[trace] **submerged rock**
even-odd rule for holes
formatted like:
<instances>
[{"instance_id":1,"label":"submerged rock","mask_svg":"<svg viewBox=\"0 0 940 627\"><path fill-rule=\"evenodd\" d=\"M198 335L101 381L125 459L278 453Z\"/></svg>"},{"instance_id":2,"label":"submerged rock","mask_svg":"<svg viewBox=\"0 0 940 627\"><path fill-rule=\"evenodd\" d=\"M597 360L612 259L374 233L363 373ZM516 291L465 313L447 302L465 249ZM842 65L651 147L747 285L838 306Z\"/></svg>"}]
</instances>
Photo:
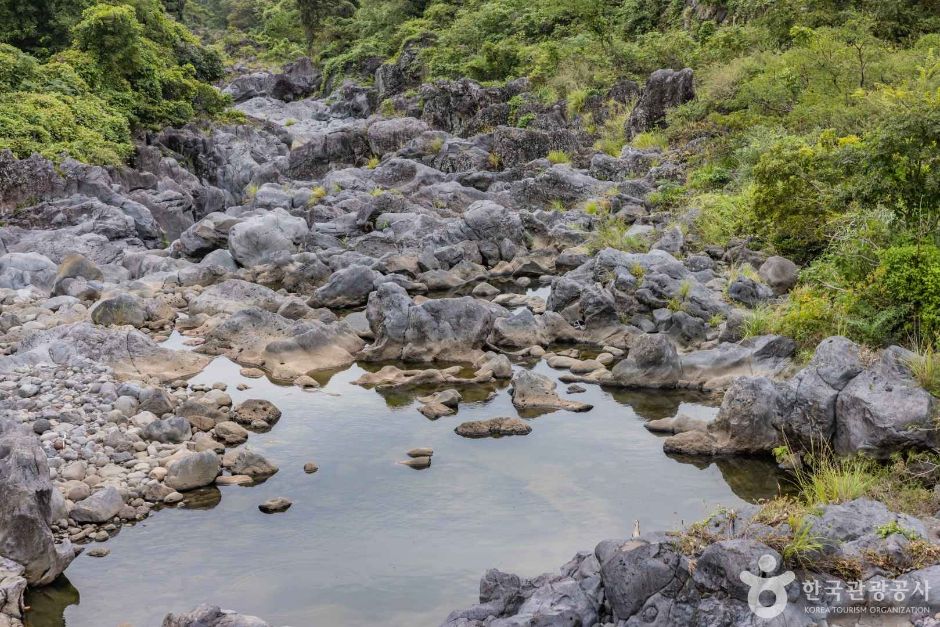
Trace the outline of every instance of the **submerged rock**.
<instances>
[{"instance_id":1,"label":"submerged rock","mask_svg":"<svg viewBox=\"0 0 940 627\"><path fill-rule=\"evenodd\" d=\"M470 438L497 437L519 435L527 435L533 429L523 419L512 417L499 417L486 420L464 422L454 429L459 436Z\"/></svg>"},{"instance_id":2,"label":"submerged rock","mask_svg":"<svg viewBox=\"0 0 940 627\"><path fill-rule=\"evenodd\" d=\"M256 617L241 614L228 610L223 610L216 606L204 604L187 613L179 614L168 613L163 621L162 627L271 627L268 623Z\"/></svg>"},{"instance_id":3,"label":"submerged rock","mask_svg":"<svg viewBox=\"0 0 940 627\"><path fill-rule=\"evenodd\" d=\"M556 394L557 383L545 376L522 368L513 376L511 393L513 405L519 410L564 410L578 412L588 411L594 407L590 404L562 399Z\"/></svg>"}]
</instances>

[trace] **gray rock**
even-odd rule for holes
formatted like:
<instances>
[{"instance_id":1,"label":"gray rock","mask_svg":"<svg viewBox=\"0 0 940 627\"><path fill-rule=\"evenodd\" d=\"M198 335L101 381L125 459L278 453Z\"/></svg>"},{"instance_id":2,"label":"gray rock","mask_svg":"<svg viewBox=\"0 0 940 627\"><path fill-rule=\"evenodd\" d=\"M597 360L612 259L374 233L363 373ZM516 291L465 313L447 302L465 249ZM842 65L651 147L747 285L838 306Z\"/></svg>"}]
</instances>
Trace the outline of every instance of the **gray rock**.
<instances>
[{"instance_id":1,"label":"gray rock","mask_svg":"<svg viewBox=\"0 0 940 627\"><path fill-rule=\"evenodd\" d=\"M162 627L271 627L268 623L257 617L239 614L229 610L222 610L217 606L204 604L187 613L179 614L168 613L163 621Z\"/></svg>"},{"instance_id":2,"label":"gray rock","mask_svg":"<svg viewBox=\"0 0 940 627\"><path fill-rule=\"evenodd\" d=\"M520 369L513 375L511 392L513 405L519 410L543 410L547 411L562 410L581 412L590 410L593 406L589 404L576 401L561 399L556 392L557 383L545 376L525 369Z\"/></svg>"},{"instance_id":3,"label":"gray rock","mask_svg":"<svg viewBox=\"0 0 940 627\"><path fill-rule=\"evenodd\" d=\"M165 485L174 490L182 492L212 484L220 472L220 459L213 451L208 450L183 456L167 464L167 474L164 480Z\"/></svg>"},{"instance_id":4,"label":"gray rock","mask_svg":"<svg viewBox=\"0 0 940 627\"><path fill-rule=\"evenodd\" d=\"M267 500L258 506L260 511L267 514L278 513L283 512L290 508L292 504L292 501L284 497L276 497Z\"/></svg>"},{"instance_id":5,"label":"gray rock","mask_svg":"<svg viewBox=\"0 0 940 627\"><path fill-rule=\"evenodd\" d=\"M760 267L758 272L762 280L778 295L784 294L794 287L799 277L799 267L791 261L783 257L777 256L770 256Z\"/></svg>"},{"instance_id":6,"label":"gray rock","mask_svg":"<svg viewBox=\"0 0 940 627\"><path fill-rule=\"evenodd\" d=\"M228 238L229 250L233 258L242 266L251 267L266 262L279 252L296 252L306 239L308 232L307 224L303 219L292 216L282 209L278 209L247 219L233 226L229 232Z\"/></svg>"},{"instance_id":7,"label":"gray rock","mask_svg":"<svg viewBox=\"0 0 940 627\"><path fill-rule=\"evenodd\" d=\"M626 358L616 364L611 371L613 380L616 384L627 387L664 388L676 387L681 373L680 361L675 347L667 335L659 334L643 334L635 337Z\"/></svg>"},{"instance_id":8,"label":"gray rock","mask_svg":"<svg viewBox=\"0 0 940 627\"><path fill-rule=\"evenodd\" d=\"M76 503L69 516L75 521L81 523L103 523L115 517L124 505L121 495L115 487L109 486Z\"/></svg>"},{"instance_id":9,"label":"gray rock","mask_svg":"<svg viewBox=\"0 0 940 627\"><path fill-rule=\"evenodd\" d=\"M266 477L274 474L278 472L278 467L267 459L262 455L245 446L226 453L223 459L223 465L229 469L234 475L246 475L253 478Z\"/></svg>"},{"instance_id":10,"label":"gray rock","mask_svg":"<svg viewBox=\"0 0 940 627\"><path fill-rule=\"evenodd\" d=\"M648 131L664 123L667 111L694 98L693 73L691 69L687 68L679 71L668 69L661 69L654 72L650 75L630 116L626 126L629 137Z\"/></svg>"},{"instance_id":11,"label":"gray rock","mask_svg":"<svg viewBox=\"0 0 940 627\"><path fill-rule=\"evenodd\" d=\"M0 417L0 528L0 555L25 566L24 576L31 585L45 585L55 579L70 564L76 552L68 541L56 545L51 528L53 517L53 488L45 455L36 437L26 427Z\"/></svg>"},{"instance_id":12,"label":"gray rock","mask_svg":"<svg viewBox=\"0 0 940 627\"><path fill-rule=\"evenodd\" d=\"M151 422L143 428L140 435L143 439L165 443L182 443L192 438L192 427L190 423L187 419L180 416L174 416L167 419L159 419Z\"/></svg>"},{"instance_id":13,"label":"gray rock","mask_svg":"<svg viewBox=\"0 0 940 627\"><path fill-rule=\"evenodd\" d=\"M749 307L753 307L772 298L774 294L772 290L767 286L742 275L740 275L731 283L728 289L728 294L731 299L746 305Z\"/></svg>"}]
</instances>

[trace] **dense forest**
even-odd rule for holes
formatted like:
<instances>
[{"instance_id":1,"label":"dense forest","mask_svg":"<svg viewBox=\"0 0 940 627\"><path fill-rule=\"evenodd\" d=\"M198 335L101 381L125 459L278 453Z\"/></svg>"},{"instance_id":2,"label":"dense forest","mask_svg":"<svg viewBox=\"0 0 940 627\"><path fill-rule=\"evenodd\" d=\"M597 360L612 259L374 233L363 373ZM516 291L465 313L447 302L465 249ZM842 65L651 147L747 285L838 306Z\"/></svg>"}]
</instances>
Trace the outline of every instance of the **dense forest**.
<instances>
[{"instance_id":1,"label":"dense forest","mask_svg":"<svg viewBox=\"0 0 940 627\"><path fill-rule=\"evenodd\" d=\"M940 331L940 16L937 0L878 1L874 0L635 0L471 1L363 0L359 3L307 0L114 0L109 2L46 0L0 3L0 145L23 157L35 151L55 159L65 153L87 162L116 164L131 157L134 134L202 116L226 116L227 101L212 85L223 77L225 67L274 66L308 53L328 77L370 82L377 64L414 50L424 79L468 77L491 85L526 76L543 102L563 100L568 116L597 137L597 148L617 155L624 144L677 149L688 166L686 181L660 188L653 201L679 215L693 207L695 219L686 226L703 247L745 237L755 246L790 257L803 266L801 284L784 303L757 309L748 321L749 333L782 332L809 348L835 332L875 346L894 340L929 347ZM667 128L630 138L624 127L628 107L596 125L584 105L624 79L642 81L653 69L692 67L698 97L670 113ZM619 248L631 247L611 223L609 240Z\"/></svg>"}]
</instances>

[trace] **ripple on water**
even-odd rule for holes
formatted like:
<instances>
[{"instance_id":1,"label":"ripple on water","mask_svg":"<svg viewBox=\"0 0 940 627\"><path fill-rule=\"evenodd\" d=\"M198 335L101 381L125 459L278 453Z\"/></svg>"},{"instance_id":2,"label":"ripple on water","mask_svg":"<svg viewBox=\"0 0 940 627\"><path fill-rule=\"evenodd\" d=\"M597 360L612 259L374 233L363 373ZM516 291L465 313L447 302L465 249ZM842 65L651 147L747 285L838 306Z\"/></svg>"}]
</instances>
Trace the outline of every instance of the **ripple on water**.
<instances>
[{"instance_id":1,"label":"ripple on water","mask_svg":"<svg viewBox=\"0 0 940 627\"><path fill-rule=\"evenodd\" d=\"M69 578L28 596L32 627L96 627L128 623L137 627L159 625L165 612L187 610L204 601L263 617L274 625L436 625L453 609L475 603L479 578L487 568L496 567L529 576L557 568L579 550L590 549L602 538L629 536L636 518L644 530L667 529L701 517L718 504L733 506L775 493L777 476L772 463L760 460L723 460L715 463L671 458L662 453L660 438L643 429L643 421L674 415L680 407L687 413L714 414L700 395L663 391L629 392L589 386L586 393L570 396L595 405L588 413L554 412L532 420L533 433L525 437L467 440L452 432L459 422L515 415L505 384L464 391L470 402L461 404L457 415L430 421L415 410L414 393L380 393L350 384L365 371L358 365L319 379L326 387L313 393L240 376L238 365L218 357L193 383L227 382L234 402L254 397L271 399L284 415L272 432L252 435L248 443L280 465L280 472L261 485L205 490L187 507L165 510L109 540L110 555L102 560L80 556L67 571ZM433 447L432 468L419 472L397 464L409 448ZM287 512L268 517L257 510L258 503L282 495L295 503ZM320 471L308 476L302 466L314 459ZM182 337L174 334L166 346L183 349ZM534 369L548 375L559 375L541 362ZM242 392L234 387L242 381L252 387ZM486 402L490 389L498 393Z\"/></svg>"}]
</instances>

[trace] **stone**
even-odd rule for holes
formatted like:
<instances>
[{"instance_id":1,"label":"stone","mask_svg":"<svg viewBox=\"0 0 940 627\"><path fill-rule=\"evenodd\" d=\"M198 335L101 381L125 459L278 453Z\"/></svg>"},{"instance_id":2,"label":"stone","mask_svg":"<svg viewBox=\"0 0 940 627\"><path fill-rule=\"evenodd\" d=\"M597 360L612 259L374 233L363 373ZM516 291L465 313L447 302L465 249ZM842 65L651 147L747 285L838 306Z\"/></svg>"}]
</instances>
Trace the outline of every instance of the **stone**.
<instances>
[{"instance_id":1,"label":"stone","mask_svg":"<svg viewBox=\"0 0 940 627\"><path fill-rule=\"evenodd\" d=\"M399 464L407 466L414 469L425 469L430 467L431 463L431 456L419 456L403 461L399 462Z\"/></svg>"},{"instance_id":2,"label":"stone","mask_svg":"<svg viewBox=\"0 0 940 627\"><path fill-rule=\"evenodd\" d=\"M671 388L677 386L681 372L681 366L676 348L667 336L660 334L643 334L635 337L626 358L617 363L611 370L612 379L616 384L627 387L652 388Z\"/></svg>"},{"instance_id":3,"label":"stone","mask_svg":"<svg viewBox=\"0 0 940 627\"><path fill-rule=\"evenodd\" d=\"M429 448L416 448L410 450L406 453L409 457L413 458L420 457L429 457L433 456L433 449Z\"/></svg>"},{"instance_id":4,"label":"stone","mask_svg":"<svg viewBox=\"0 0 940 627\"><path fill-rule=\"evenodd\" d=\"M562 399L555 392L557 383L545 376L525 369L520 369L513 375L511 392L513 405L519 410L564 410L578 412L588 411L594 407L590 404Z\"/></svg>"},{"instance_id":5,"label":"stone","mask_svg":"<svg viewBox=\"0 0 940 627\"><path fill-rule=\"evenodd\" d=\"M76 555L70 541L56 544L51 527L54 520L52 485L46 456L36 436L26 427L0 416L0 528L0 555L24 565L23 576L32 585L42 586L49 583L62 573Z\"/></svg>"},{"instance_id":6,"label":"stone","mask_svg":"<svg viewBox=\"0 0 940 627\"><path fill-rule=\"evenodd\" d=\"M220 471L220 461L218 455L209 449L201 452L188 454L174 460L167 465L164 481L165 485L174 490L182 492L213 484Z\"/></svg>"},{"instance_id":7,"label":"stone","mask_svg":"<svg viewBox=\"0 0 940 627\"><path fill-rule=\"evenodd\" d=\"M777 256L770 256L759 268L758 273L762 280L772 289L775 294L780 295L784 294L791 290L795 285L799 276L799 267L791 261L783 257Z\"/></svg>"},{"instance_id":8,"label":"stone","mask_svg":"<svg viewBox=\"0 0 940 627\"><path fill-rule=\"evenodd\" d=\"M158 419L151 422L144 427L141 432L141 437L148 440L164 443L180 443L190 440L192 436L192 428L190 423L187 419L180 416L174 416L167 419Z\"/></svg>"},{"instance_id":9,"label":"stone","mask_svg":"<svg viewBox=\"0 0 940 627\"><path fill-rule=\"evenodd\" d=\"M463 437L471 438L498 437L520 435L526 435L533 430L523 419L512 417L498 417L486 420L464 422L455 429L456 433Z\"/></svg>"},{"instance_id":10,"label":"stone","mask_svg":"<svg viewBox=\"0 0 940 627\"><path fill-rule=\"evenodd\" d=\"M122 293L110 298L100 300L90 309L90 315L93 322L98 325L111 326L129 325L138 328L142 327L148 318L144 305L140 298L128 293Z\"/></svg>"},{"instance_id":11,"label":"stone","mask_svg":"<svg viewBox=\"0 0 940 627\"><path fill-rule=\"evenodd\" d=\"M316 463L311 461L304 464L304 472L308 474L312 474L318 471L320 467Z\"/></svg>"},{"instance_id":12,"label":"stone","mask_svg":"<svg viewBox=\"0 0 940 627\"><path fill-rule=\"evenodd\" d=\"M249 436L249 432L243 427L237 423L232 421L223 421L215 425L214 430L215 439L227 446L236 446L245 442Z\"/></svg>"},{"instance_id":13,"label":"stone","mask_svg":"<svg viewBox=\"0 0 940 627\"><path fill-rule=\"evenodd\" d=\"M216 606L204 604L189 612L181 614L168 613L162 623L162 627L271 627L268 623L257 617L239 614L229 610L223 610Z\"/></svg>"},{"instance_id":14,"label":"stone","mask_svg":"<svg viewBox=\"0 0 940 627\"><path fill-rule=\"evenodd\" d=\"M650 75L628 120L626 126L628 137L651 130L664 124L668 110L693 99L695 94L693 86L693 73L691 69L687 68L679 71L668 69L657 70Z\"/></svg>"},{"instance_id":15,"label":"stone","mask_svg":"<svg viewBox=\"0 0 940 627\"><path fill-rule=\"evenodd\" d=\"M122 497L114 486L109 486L76 503L69 516L75 521L81 523L104 523L116 516L124 504Z\"/></svg>"},{"instance_id":16,"label":"stone","mask_svg":"<svg viewBox=\"0 0 940 627\"><path fill-rule=\"evenodd\" d=\"M223 459L223 465L227 468L234 474L247 475L253 478L267 477L278 472L278 467L267 459L262 455L245 446L226 453Z\"/></svg>"},{"instance_id":17,"label":"stone","mask_svg":"<svg viewBox=\"0 0 940 627\"><path fill-rule=\"evenodd\" d=\"M267 400L263 399L247 399L234 408L235 421L240 424L245 425L250 425L259 421L264 423L270 427L277 423L281 416L281 411L274 404Z\"/></svg>"},{"instance_id":18,"label":"stone","mask_svg":"<svg viewBox=\"0 0 940 627\"><path fill-rule=\"evenodd\" d=\"M268 500L258 506L260 511L267 514L284 512L291 507L292 501L284 497L275 497Z\"/></svg>"}]
</instances>

